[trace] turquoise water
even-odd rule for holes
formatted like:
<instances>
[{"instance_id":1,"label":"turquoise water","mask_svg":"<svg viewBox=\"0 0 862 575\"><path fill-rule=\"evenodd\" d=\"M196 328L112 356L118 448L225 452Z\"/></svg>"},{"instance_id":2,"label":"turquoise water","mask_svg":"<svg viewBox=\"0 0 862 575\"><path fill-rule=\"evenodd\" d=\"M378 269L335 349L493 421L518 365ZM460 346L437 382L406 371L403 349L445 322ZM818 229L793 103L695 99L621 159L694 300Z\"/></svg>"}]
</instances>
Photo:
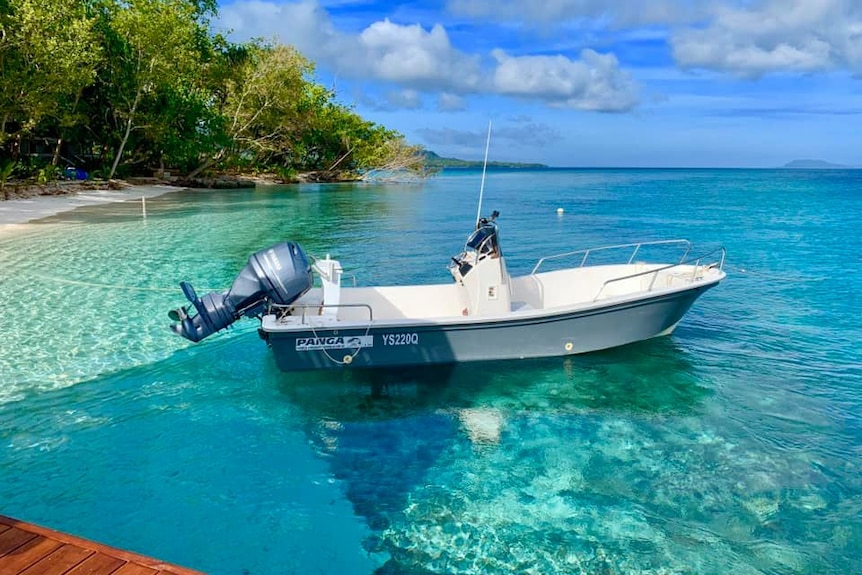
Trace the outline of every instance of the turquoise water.
<instances>
[{"instance_id":1,"label":"turquoise water","mask_svg":"<svg viewBox=\"0 0 862 575\"><path fill-rule=\"evenodd\" d=\"M0 512L216 574L271 575L290 573L862 573L862 343L860 246L862 171L606 170L491 172L486 186L485 211L498 209L510 271L523 274L543 255L594 245L685 236L706 250L721 244L728 248L728 279L697 302L673 336L587 356L381 373L281 374L249 320L194 346L168 332L166 312L183 301L176 283L191 279L198 289L227 287L252 251L291 238L315 255L333 254L363 284L447 281L447 258L459 251L475 217L479 173L465 172L410 186L339 185L170 194L147 202L147 219L136 202L81 209L43 221L30 232L0 239Z\"/></svg>"}]
</instances>

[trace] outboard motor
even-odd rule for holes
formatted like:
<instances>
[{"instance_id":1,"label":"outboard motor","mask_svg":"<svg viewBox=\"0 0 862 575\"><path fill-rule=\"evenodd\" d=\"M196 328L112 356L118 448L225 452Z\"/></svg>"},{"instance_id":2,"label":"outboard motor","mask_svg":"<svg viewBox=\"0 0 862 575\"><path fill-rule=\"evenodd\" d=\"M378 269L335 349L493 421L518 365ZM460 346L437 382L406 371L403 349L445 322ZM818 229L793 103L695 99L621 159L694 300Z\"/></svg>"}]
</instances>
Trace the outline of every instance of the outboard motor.
<instances>
[{"instance_id":1,"label":"outboard motor","mask_svg":"<svg viewBox=\"0 0 862 575\"><path fill-rule=\"evenodd\" d=\"M188 315L188 306L171 311L168 316L176 322L170 326L174 332L192 341L197 342L230 325L242 317L252 317L261 315L270 303L288 305L307 292L313 285L312 271L306 254L298 244L291 242L282 242L253 254L228 291L220 293L211 292L198 299L193 286L187 282L180 282L183 292L196 311L197 315Z\"/></svg>"}]
</instances>

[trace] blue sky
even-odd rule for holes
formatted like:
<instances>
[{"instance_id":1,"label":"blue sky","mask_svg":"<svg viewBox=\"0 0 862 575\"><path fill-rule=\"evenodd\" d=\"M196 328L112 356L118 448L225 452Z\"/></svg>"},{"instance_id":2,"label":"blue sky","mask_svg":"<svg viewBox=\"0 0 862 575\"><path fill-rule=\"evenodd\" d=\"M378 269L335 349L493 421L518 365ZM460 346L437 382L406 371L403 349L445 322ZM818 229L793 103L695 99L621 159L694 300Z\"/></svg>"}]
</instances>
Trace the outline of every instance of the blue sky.
<instances>
[{"instance_id":1,"label":"blue sky","mask_svg":"<svg viewBox=\"0 0 862 575\"><path fill-rule=\"evenodd\" d=\"M318 81L335 88L341 100L354 106L362 116L402 132L411 141L445 156L480 159L489 120L493 122L491 160L540 162L555 166L777 167L793 159L810 158L858 166L862 160L862 0L421 0L417 2L385 2L366 0L221 0L220 13L213 26L238 42L257 36L293 45L316 64Z\"/></svg>"}]
</instances>

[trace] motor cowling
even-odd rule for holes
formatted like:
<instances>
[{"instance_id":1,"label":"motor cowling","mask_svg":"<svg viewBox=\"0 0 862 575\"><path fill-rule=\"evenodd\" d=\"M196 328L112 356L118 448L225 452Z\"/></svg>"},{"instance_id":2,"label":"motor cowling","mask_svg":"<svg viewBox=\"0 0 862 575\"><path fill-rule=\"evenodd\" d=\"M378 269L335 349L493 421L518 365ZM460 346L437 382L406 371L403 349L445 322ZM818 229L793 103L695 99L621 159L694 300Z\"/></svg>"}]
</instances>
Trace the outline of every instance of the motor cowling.
<instances>
[{"instance_id":1,"label":"motor cowling","mask_svg":"<svg viewBox=\"0 0 862 575\"><path fill-rule=\"evenodd\" d=\"M178 322L171 325L173 331L191 341L197 342L230 325L242 317L255 317L263 313L269 304L288 305L306 293L313 285L312 268L305 253L297 243L283 242L252 254L228 291L219 293L212 292L198 298L192 285L186 281L180 284L184 294L197 313L193 315L188 314L188 308L180 308L171 312L170 317Z\"/></svg>"}]
</instances>

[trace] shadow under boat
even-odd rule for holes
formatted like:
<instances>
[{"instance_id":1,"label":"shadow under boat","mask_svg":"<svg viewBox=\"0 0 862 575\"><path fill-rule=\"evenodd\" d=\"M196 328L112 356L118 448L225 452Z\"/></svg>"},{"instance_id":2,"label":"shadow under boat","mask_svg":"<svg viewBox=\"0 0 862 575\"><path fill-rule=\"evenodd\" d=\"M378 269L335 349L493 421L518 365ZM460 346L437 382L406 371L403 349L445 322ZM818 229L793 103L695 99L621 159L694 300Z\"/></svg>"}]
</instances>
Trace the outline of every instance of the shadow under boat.
<instances>
[{"instance_id":1,"label":"shadow under boat","mask_svg":"<svg viewBox=\"0 0 862 575\"><path fill-rule=\"evenodd\" d=\"M374 531L380 533L404 512L415 489L430 489L427 474L447 457L469 457L471 453L510 447L530 421L540 421L551 427L583 429L586 434L595 424L596 415L628 414L634 417L656 414L687 415L698 411L711 390L700 382L694 366L670 339L658 339L597 353L559 358L442 365L426 368L285 374L278 382L280 392L302 412L308 438L320 456L328 460L334 477L344 485L346 497ZM365 543L369 552L381 551L381 541L373 536ZM507 440L507 428L520 430Z\"/></svg>"},{"instance_id":2,"label":"shadow under boat","mask_svg":"<svg viewBox=\"0 0 862 575\"><path fill-rule=\"evenodd\" d=\"M404 417L420 411L446 411L476 407L498 408L512 415L540 410L556 413L584 413L596 410L613 412L685 414L697 411L702 399L711 392L700 383L696 370L683 351L669 338L658 338L613 349L574 356L487 362L454 363L426 366L286 374L276 380L280 391L304 411L307 417L320 417L340 421L369 421Z\"/></svg>"}]
</instances>

